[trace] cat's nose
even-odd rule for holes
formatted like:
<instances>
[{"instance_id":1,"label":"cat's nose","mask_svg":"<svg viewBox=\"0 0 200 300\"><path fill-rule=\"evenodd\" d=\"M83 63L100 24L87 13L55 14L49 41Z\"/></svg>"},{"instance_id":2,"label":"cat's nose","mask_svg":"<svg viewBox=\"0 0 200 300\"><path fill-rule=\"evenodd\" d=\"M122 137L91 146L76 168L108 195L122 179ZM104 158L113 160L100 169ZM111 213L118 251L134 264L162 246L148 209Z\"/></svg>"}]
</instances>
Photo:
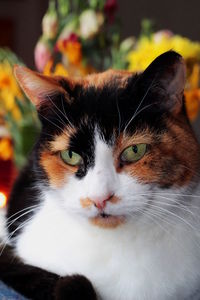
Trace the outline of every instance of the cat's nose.
<instances>
[{"instance_id":1,"label":"cat's nose","mask_svg":"<svg viewBox=\"0 0 200 300\"><path fill-rule=\"evenodd\" d=\"M113 198L114 194L111 194L107 195L108 196L102 198L98 197L94 199L94 197L92 200L94 204L94 206L98 208L99 210L103 210L105 207L107 203L108 202Z\"/></svg>"}]
</instances>

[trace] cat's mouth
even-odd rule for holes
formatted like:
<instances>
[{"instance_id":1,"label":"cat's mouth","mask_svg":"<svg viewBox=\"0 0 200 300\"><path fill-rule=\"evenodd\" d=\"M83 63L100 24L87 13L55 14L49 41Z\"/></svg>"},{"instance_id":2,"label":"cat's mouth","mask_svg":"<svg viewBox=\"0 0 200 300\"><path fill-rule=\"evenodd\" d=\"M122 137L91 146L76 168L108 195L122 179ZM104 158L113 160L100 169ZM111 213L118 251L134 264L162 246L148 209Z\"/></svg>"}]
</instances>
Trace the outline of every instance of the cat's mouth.
<instances>
[{"instance_id":1,"label":"cat's mouth","mask_svg":"<svg viewBox=\"0 0 200 300\"><path fill-rule=\"evenodd\" d=\"M104 228L115 228L124 223L125 221L125 217L123 216L115 216L108 214L104 213L106 212L102 212L97 215L97 216L90 218L90 221L93 225L98 226Z\"/></svg>"}]
</instances>

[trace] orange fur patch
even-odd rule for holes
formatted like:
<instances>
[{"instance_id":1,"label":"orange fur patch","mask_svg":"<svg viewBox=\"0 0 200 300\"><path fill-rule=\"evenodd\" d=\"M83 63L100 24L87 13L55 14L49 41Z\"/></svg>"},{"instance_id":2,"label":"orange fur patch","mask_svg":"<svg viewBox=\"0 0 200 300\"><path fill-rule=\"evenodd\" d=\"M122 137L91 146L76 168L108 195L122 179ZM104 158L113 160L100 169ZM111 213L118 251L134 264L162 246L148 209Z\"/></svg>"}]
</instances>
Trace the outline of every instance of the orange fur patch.
<instances>
[{"instance_id":1,"label":"orange fur patch","mask_svg":"<svg viewBox=\"0 0 200 300\"><path fill-rule=\"evenodd\" d=\"M55 136L54 140L50 142L50 151L55 152L64 150L68 148L69 144L70 137L71 137L75 134L76 130L75 128L67 127L63 132L63 133L57 136Z\"/></svg>"},{"instance_id":2,"label":"orange fur patch","mask_svg":"<svg viewBox=\"0 0 200 300\"><path fill-rule=\"evenodd\" d=\"M121 199L116 196L113 196L107 201L110 202L114 204L118 203L120 200Z\"/></svg>"},{"instance_id":3,"label":"orange fur patch","mask_svg":"<svg viewBox=\"0 0 200 300\"><path fill-rule=\"evenodd\" d=\"M40 159L40 163L41 165L44 169L48 177L50 184L54 187L59 187L63 186L67 179L67 176L76 172L78 167L76 166L71 166L64 163L60 157L58 153L63 150L67 149L69 145L69 140L71 135L75 134L75 129L69 128L67 128L61 135L57 136L55 136L54 140L49 143L49 149L45 150L41 153Z\"/></svg>"},{"instance_id":4,"label":"orange fur patch","mask_svg":"<svg viewBox=\"0 0 200 300\"><path fill-rule=\"evenodd\" d=\"M141 134L137 133L132 137L121 135L119 139L114 153L117 172L124 172L128 173L142 183L155 183L164 186L176 186L178 187L188 185L197 172L200 164L200 151L199 146L190 127L184 117L179 117L179 119L168 119L167 122L168 131L161 135L157 136L146 129L146 133L144 130ZM149 145L149 151L137 162L120 166L118 160L121 152L126 148L137 143L144 143Z\"/></svg>"},{"instance_id":5,"label":"orange fur patch","mask_svg":"<svg viewBox=\"0 0 200 300\"><path fill-rule=\"evenodd\" d=\"M90 222L94 225L105 229L113 229L121 225L125 222L125 218L121 216L111 216L107 218L104 218L100 216L95 216L97 217L90 218Z\"/></svg>"},{"instance_id":6,"label":"orange fur patch","mask_svg":"<svg viewBox=\"0 0 200 300\"><path fill-rule=\"evenodd\" d=\"M94 202L89 198L81 198L80 201L82 207L85 208L89 208L94 205Z\"/></svg>"},{"instance_id":7,"label":"orange fur patch","mask_svg":"<svg viewBox=\"0 0 200 300\"><path fill-rule=\"evenodd\" d=\"M125 87L127 83L127 79L132 75L132 73L127 71L113 70L109 70L101 73L89 75L85 78L84 83L89 86L93 86L97 88L102 88L107 84L110 82L116 82L118 83L118 87L124 88Z\"/></svg>"},{"instance_id":8,"label":"orange fur patch","mask_svg":"<svg viewBox=\"0 0 200 300\"><path fill-rule=\"evenodd\" d=\"M107 84L111 82L116 82L118 85L118 87L125 88L128 78L134 74L128 71L112 70L111 69L101 73L96 73L88 75L83 78L79 77L75 78L69 81L66 77L66 80L72 90L74 89L76 85L80 85L84 88L94 87L100 89L101 89Z\"/></svg>"},{"instance_id":9,"label":"orange fur patch","mask_svg":"<svg viewBox=\"0 0 200 300\"><path fill-rule=\"evenodd\" d=\"M52 153L48 152L42 152L40 159L40 163L47 175L51 186L56 187L60 187L64 184L67 171L65 166L61 163L61 159L56 155L52 155Z\"/></svg>"}]
</instances>

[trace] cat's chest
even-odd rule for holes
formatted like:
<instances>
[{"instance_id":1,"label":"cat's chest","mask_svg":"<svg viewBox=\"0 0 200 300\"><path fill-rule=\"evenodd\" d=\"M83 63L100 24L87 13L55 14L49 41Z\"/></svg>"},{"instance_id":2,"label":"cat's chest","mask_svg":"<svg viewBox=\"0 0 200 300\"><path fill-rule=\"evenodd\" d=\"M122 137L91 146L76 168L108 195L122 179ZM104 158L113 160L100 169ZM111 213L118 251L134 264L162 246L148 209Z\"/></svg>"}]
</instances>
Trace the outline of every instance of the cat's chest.
<instances>
[{"instance_id":1,"label":"cat's chest","mask_svg":"<svg viewBox=\"0 0 200 300\"><path fill-rule=\"evenodd\" d=\"M125 225L118 229L108 230L98 229L90 225L87 226L83 223L66 216L55 211L49 211L45 208L38 213L26 228L17 241L17 253L28 263L43 268L61 275L65 275L77 273L82 274L90 279L102 298L106 300L142 299L181 299L175 297L175 291L179 285L185 285L189 278L188 271L192 268L194 273L200 266L200 256L192 245L192 240L180 240L174 242L170 237L166 238L162 238L158 231L151 235L151 237L136 230L130 226ZM189 291L186 291L182 294L184 295ZM184 244L180 246L180 241Z\"/></svg>"}]
</instances>

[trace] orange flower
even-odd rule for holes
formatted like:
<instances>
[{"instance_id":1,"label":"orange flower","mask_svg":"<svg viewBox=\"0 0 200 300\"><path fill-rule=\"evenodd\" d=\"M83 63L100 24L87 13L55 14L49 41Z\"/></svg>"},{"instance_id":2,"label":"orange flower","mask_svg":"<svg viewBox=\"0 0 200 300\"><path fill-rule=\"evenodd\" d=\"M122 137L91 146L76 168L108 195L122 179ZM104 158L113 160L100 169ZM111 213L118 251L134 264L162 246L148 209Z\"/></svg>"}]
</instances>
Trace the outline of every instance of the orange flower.
<instances>
[{"instance_id":1,"label":"orange flower","mask_svg":"<svg viewBox=\"0 0 200 300\"><path fill-rule=\"evenodd\" d=\"M70 63L75 64L77 64L76 65L80 63L82 59L82 47L79 41L77 40L72 40L68 39L66 40L61 40L57 42L57 49L66 56Z\"/></svg>"},{"instance_id":2,"label":"orange flower","mask_svg":"<svg viewBox=\"0 0 200 300\"><path fill-rule=\"evenodd\" d=\"M80 62L82 58L81 44L78 42L68 42L66 43L65 52L68 58L70 63L75 64L81 63Z\"/></svg>"},{"instance_id":3,"label":"orange flower","mask_svg":"<svg viewBox=\"0 0 200 300\"><path fill-rule=\"evenodd\" d=\"M11 79L10 78L7 74L3 74L5 75L1 78L0 79L0 89L7 88L9 88L11 84Z\"/></svg>"},{"instance_id":4,"label":"orange flower","mask_svg":"<svg viewBox=\"0 0 200 300\"><path fill-rule=\"evenodd\" d=\"M3 160L9 160L13 158L13 147L10 139L5 137L5 138L0 139L0 158Z\"/></svg>"},{"instance_id":5,"label":"orange flower","mask_svg":"<svg viewBox=\"0 0 200 300\"><path fill-rule=\"evenodd\" d=\"M186 90L185 93L185 100L187 112L188 116L191 121L195 120L198 115L200 107L200 89L194 89L192 90Z\"/></svg>"}]
</instances>

